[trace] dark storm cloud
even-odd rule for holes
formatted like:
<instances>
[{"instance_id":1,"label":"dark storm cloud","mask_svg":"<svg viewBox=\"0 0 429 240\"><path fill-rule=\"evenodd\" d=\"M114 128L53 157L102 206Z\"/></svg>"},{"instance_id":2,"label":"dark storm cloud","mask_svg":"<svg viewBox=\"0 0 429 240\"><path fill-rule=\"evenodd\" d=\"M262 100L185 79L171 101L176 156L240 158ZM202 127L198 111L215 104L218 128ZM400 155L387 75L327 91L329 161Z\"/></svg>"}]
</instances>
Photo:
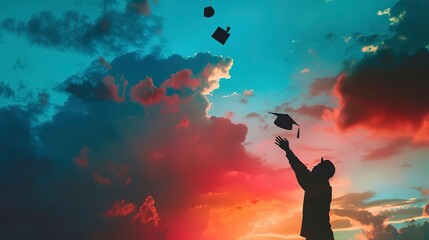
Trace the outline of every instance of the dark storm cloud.
<instances>
[{"instance_id":1,"label":"dark storm cloud","mask_svg":"<svg viewBox=\"0 0 429 240\"><path fill-rule=\"evenodd\" d=\"M390 10L391 28L391 35L382 36L375 34L368 36L357 34L353 35L359 44L370 44L378 41L383 42L375 54L367 55L362 59L352 65L345 63L343 70L336 78L317 79L312 83L310 93L312 97L328 93L334 89L334 93L340 98L340 104L337 125L343 130L348 130L356 126L363 126L374 131L387 133L397 138L395 142L379 149L375 149L364 156L364 160L375 160L389 157L400 152L402 148L411 146L415 148L415 142L428 141L426 119L429 113L429 99L426 92L429 87L429 72L427 67L429 63L429 53L427 49L429 42L429 33L427 29L429 2L422 0L401 0Z\"/></svg>"},{"instance_id":2,"label":"dark storm cloud","mask_svg":"<svg viewBox=\"0 0 429 240\"><path fill-rule=\"evenodd\" d=\"M339 126L343 129L347 129L357 125L363 125L369 128L375 128L388 131L395 131L398 129L403 129L407 127L417 131L423 126L424 120L429 112L429 99L426 91L429 87L429 69L425 66L429 66L429 54L428 50L423 48L412 54L398 55L390 50L385 50L379 51L373 56L367 57L361 60L355 67L351 73L338 81L336 86L336 90L341 99L340 111L338 121Z\"/></svg>"},{"instance_id":3,"label":"dark storm cloud","mask_svg":"<svg viewBox=\"0 0 429 240\"><path fill-rule=\"evenodd\" d=\"M3 82L0 82L0 97L7 98L9 98L15 96L15 91L12 89L11 89L9 85Z\"/></svg>"},{"instance_id":4,"label":"dark storm cloud","mask_svg":"<svg viewBox=\"0 0 429 240\"><path fill-rule=\"evenodd\" d=\"M393 33L392 37L384 41L385 46L391 48L395 51L401 53L405 52L407 53L411 53L422 47L426 47L429 43L429 33L428 28L429 16L427 13L429 10L429 1L425 0L399 0L390 11L390 17L397 19L398 22L391 26L391 30Z\"/></svg>"},{"instance_id":5,"label":"dark storm cloud","mask_svg":"<svg viewBox=\"0 0 429 240\"><path fill-rule=\"evenodd\" d=\"M61 50L73 50L85 53L94 53L100 51L104 51L120 53L132 49L141 49L148 45L151 40L158 35L161 29L161 18L155 16L141 17L140 15L114 11L110 11L104 12L96 21L91 21L88 16L72 11L68 11L58 18L51 12L45 11L34 15L27 22L12 18L7 18L2 21L2 27L6 31L27 37L33 43L39 44L46 47L52 47Z\"/></svg>"}]
</instances>

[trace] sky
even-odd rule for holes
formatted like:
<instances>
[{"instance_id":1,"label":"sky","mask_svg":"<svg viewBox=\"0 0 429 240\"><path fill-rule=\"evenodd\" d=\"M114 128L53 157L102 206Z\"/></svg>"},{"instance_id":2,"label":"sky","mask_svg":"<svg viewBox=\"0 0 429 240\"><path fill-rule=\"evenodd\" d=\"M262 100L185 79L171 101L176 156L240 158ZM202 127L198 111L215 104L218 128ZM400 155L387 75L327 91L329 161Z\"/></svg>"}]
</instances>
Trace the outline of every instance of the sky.
<instances>
[{"instance_id":1,"label":"sky","mask_svg":"<svg viewBox=\"0 0 429 240\"><path fill-rule=\"evenodd\" d=\"M311 169L323 157L335 163L336 172L330 183L333 189L330 218L336 240L354 240L429 239L429 188L427 173L429 166L429 30L429 2L425 0L300 0L242 1L101 0L27 1L2 1L0 14L0 239L80 239L103 240L131 239L160 240L249 240L304 239L299 236L304 191L298 185L283 151L274 144L276 135L287 138L294 153ZM289 113L300 126L300 138L296 138L296 127L290 132L273 125L275 117L267 112ZM217 27L230 28L230 36L224 46L210 37ZM203 8L212 5L216 14L210 18L203 17Z\"/></svg>"}]
</instances>

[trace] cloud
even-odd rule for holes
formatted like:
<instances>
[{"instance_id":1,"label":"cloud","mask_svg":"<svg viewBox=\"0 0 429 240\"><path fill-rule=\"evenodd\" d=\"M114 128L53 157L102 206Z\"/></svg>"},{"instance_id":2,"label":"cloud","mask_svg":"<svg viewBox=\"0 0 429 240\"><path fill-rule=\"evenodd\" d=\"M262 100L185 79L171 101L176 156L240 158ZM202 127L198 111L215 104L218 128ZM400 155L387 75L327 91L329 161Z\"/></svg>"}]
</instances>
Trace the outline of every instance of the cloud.
<instances>
[{"instance_id":1,"label":"cloud","mask_svg":"<svg viewBox=\"0 0 429 240\"><path fill-rule=\"evenodd\" d=\"M192 71L187 69L186 69L172 75L170 79L166 80L165 85L167 87L169 87L177 90L180 89L185 88L189 88L193 90L201 86L201 80L199 79L192 78Z\"/></svg>"},{"instance_id":2,"label":"cloud","mask_svg":"<svg viewBox=\"0 0 429 240\"><path fill-rule=\"evenodd\" d=\"M368 211L362 210L352 210L338 209L334 209L330 211L335 215L343 217L347 217L369 227L368 229L363 231L363 234L367 240L379 240L398 239L398 231L394 226L390 225L385 225L386 217L381 215L374 215Z\"/></svg>"},{"instance_id":3,"label":"cloud","mask_svg":"<svg viewBox=\"0 0 429 240\"><path fill-rule=\"evenodd\" d=\"M330 32L329 32L325 35L324 40L329 43L333 43L336 39L336 37L334 33Z\"/></svg>"},{"instance_id":4,"label":"cloud","mask_svg":"<svg viewBox=\"0 0 429 240\"><path fill-rule=\"evenodd\" d=\"M215 65L211 65L210 63L206 66L201 74L202 78L202 85L203 89L202 94L205 95L209 95L209 94L220 86L220 79L228 79L230 78L229 71L232 67L233 63L232 59L228 58L224 58L226 59L223 59Z\"/></svg>"},{"instance_id":5,"label":"cloud","mask_svg":"<svg viewBox=\"0 0 429 240\"><path fill-rule=\"evenodd\" d=\"M6 98L10 98L14 96L15 96L15 91L12 89L11 89L9 85L3 82L0 82L0 97Z\"/></svg>"},{"instance_id":6,"label":"cloud","mask_svg":"<svg viewBox=\"0 0 429 240\"><path fill-rule=\"evenodd\" d=\"M223 95L222 98L236 97L240 96L237 92L233 92L233 93L227 95Z\"/></svg>"},{"instance_id":7,"label":"cloud","mask_svg":"<svg viewBox=\"0 0 429 240\"><path fill-rule=\"evenodd\" d=\"M429 224L426 220L423 224L418 224L414 222L416 221L412 221L405 227L400 229L399 232L399 239L404 239L423 240L428 239L429 235Z\"/></svg>"},{"instance_id":8,"label":"cloud","mask_svg":"<svg viewBox=\"0 0 429 240\"><path fill-rule=\"evenodd\" d=\"M391 16L390 15L390 12L391 8L388 8L382 11L380 9L377 13L378 16L387 15Z\"/></svg>"},{"instance_id":9,"label":"cloud","mask_svg":"<svg viewBox=\"0 0 429 240\"><path fill-rule=\"evenodd\" d=\"M134 100L139 102L140 103L144 106L149 106L156 105L160 103L166 99L166 94L167 90L163 87L159 88L154 85L153 80L152 78L148 78L146 79L141 81L136 85L132 87L131 91L131 95Z\"/></svg>"},{"instance_id":10,"label":"cloud","mask_svg":"<svg viewBox=\"0 0 429 240\"><path fill-rule=\"evenodd\" d=\"M399 166L399 167L403 168L407 168L412 167L412 164L406 163L404 163Z\"/></svg>"},{"instance_id":11,"label":"cloud","mask_svg":"<svg viewBox=\"0 0 429 240\"><path fill-rule=\"evenodd\" d=\"M321 118L325 111L329 110L333 110L331 108L324 105L318 105L308 106L304 104L304 105L296 109L291 107L285 107L285 111L288 112L297 114L305 116L309 116L315 118Z\"/></svg>"},{"instance_id":12,"label":"cloud","mask_svg":"<svg viewBox=\"0 0 429 240\"><path fill-rule=\"evenodd\" d=\"M332 203L341 206L341 208L346 208L350 209L361 208L365 205L364 202L369 199L373 198L375 195L375 193L371 191L367 191L369 192L355 193L349 193L340 197L332 199Z\"/></svg>"},{"instance_id":13,"label":"cloud","mask_svg":"<svg viewBox=\"0 0 429 240\"><path fill-rule=\"evenodd\" d=\"M174 129L180 128L184 128L189 127L190 123L188 117L187 119L186 115L183 115L183 116L179 123L175 126L174 125Z\"/></svg>"},{"instance_id":14,"label":"cloud","mask_svg":"<svg viewBox=\"0 0 429 240\"><path fill-rule=\"evenodd\" d=\"M429 9L429 2L425 0L400 0L390 9L390 15L394 22L390 29L393 34L393 36L383 42L387 47L392 48L395 52L402 53L412 53L422 47L426 47L429 43L429 33L427 30L427 23L429 20L429 16L426 14Z\"/></svg>"},{"instance_id":15,"label":"cloud","mask_svg":"<svg viewBox=\"0 0 429 240\"><path fill-rule=\"evenodd\" d=\"M410 219L422 216L422 209L421 207L417 207L407 206L408 207L400 208L395 208L383 211L380 212L380 215L384 215L388 217L389 221L400 221L406 219Z\"/></svg>"},{"instance_id":16,"label":"cloud","mask_svg":"<svg viewBox=\"0 0 429 240\"><path fill-rule=\"evenodd\" d=\"M158 226L161 219L157 211L154 198L152 196L148 196L145 200L143 204L139 207L138 212L132 219L137 220L144 224L148 223L152 223L154 226Z\"/></svg>"},{"instance_id":17,"label":"cloud","mask_svg":"<svg viewBox=\"0 0 429 240\"><path fill-rule=\"evenodd\" d=\"M243 95L243 96L247 97L254 96L255 92L254 94L255 91L252 89L246 90L248 89L244 90Z\"/></svg>"},{"instance_id":18,"label":"cloud","mask_svg":"<svg viewBox=\"0 0 429 240\"><path fill-rule=\"evenodd\" d=\"M343 75L339 75L338 77L330 77L322 78L318 78L313 81L310 86L310 96L314 97L317 96L324 94L325 95L330 95L331 92L334 86L337 81L337 78L338 78Z\"/></svg>"},{"instance_id":19,"label":"cloud","mask_svg":"<svg viewBox=\"0 0 429 240\"><path fill-rule=\"evenodd\" d=\"M64 86L64 90L69 93L85 101L114 100L112 101L120 102L124 101L123 96L119 96L119 90L120 86L115 84L115 78L109 75L92 82L90 81L83 81L82 83L72 82L69 83ZM122 87L124 91L128 83L126 80L122 80Z\"/></svg>"},{"instance_id":20,"label":"cloud","mask_svg":"<svg viewBox=\"0 0 429 240\"><path fill-rule=\"evenodd\" d=\"M134 212L136 208L134 204L133 203L129 203L124 200L118 200L113 203L112 207L103 214L106 217L111 217L126 216Z\"/></svg>"},{"instance_id":21,"label":"cloud","mask_svg":"<svg viewBox=\"0 0 429 240\"><path fill-rule=\"evenodd\" d=\"M332 226L333 229L335 229L348 228L353 226L350 221L349 219L334 219L336 220L331 220L330 222Z\"/></svg>"},{"instance_id":22,"label":"cloud","mask_svg":"<svg viewBox=\"0 0 429 240\"><path fill-rule=\"evenodd\" d=\"M429 72L424 66L429 64L429 52L425 49L421 49L417 52L409 55L398 55L389 50L378 51L374 56L364 58L358 63L350 74L338 79L334 88L336 93L340 100L340 104L337 123L341 130L347 130L356 126L363 126L375 131L388 133L398 137L402 135L413 138L417 140L427 141L424 136L419 136L419 131L425 131L425 123L429 113L429 100L424 89L428 89L428 81L424 80L429 77Z\"/></svg>"},{"instance_id":23,"label":"cloud","mask_svg":"<svg viewBox=\"0 0 429 240\"><path fill-rule=\"evenodd\" d=\"M367 48L370 46L372 46L372 48L376 48L376 47L372 45L378 41L376 40L380 40L381 36L382 35L378 34L365 35L361 33L355 33L354 32L353 37L359 45L368 46ZM361 50L364 52L366 51Z\"/></svg>"},{"instance_id":24,"label":"cloud","mask_svg":"<svg viewBox=\"0 0 429 240\"><path fill-rule=\"evenodd\" d=\"M428 203L423 207L423 211L422 215L425 216L429 216L429 203Z\"/></svg>"},{"instance_id":25,"label":"cloud","mask_svg":"<svg viewBox=\"0 0 429 240\"><path fill-rule=\"evenodd\" d=\"M51 47L60 50L72 50L88 54L92 54L97 52L122 53L131 50L141 49L150 45L152 40L157 36L161 29L162 19L155 16L142 17L139 15L122 12L110 11L104 12L96 21L90 21L88 16L83 15L77 12L69 11L58 18L51 12L45 11L34 15L26 22L18 20L14 18L6 18L2 23L3 29L11 33L27 37L30 42L47 47Z\"/></svg>"},{"instance_id":26,"label":"cloud","mask_svg":"<svg viewBox=\"0 0 429 240\"><path fill-rule=\"evenodd\" d=\"M128 3L127 7L130 11L145 15L146 16L151 14L151 10L149 2L149 0L130 0ZM154 0L154 3L157 3L157 0Z\"/></svg>"},{"instance_id":27,"label":"cloud","mask_svg":"<svg viewBox=\"0 0 429 240\"><path fill-rule=\"evenodd\" d=\"M359 210L368 208L373 207L400 207L423 202L423 199L414 199L416 198L408 199L385 199L370 201L375 195L375 192L371 191L359 193L349 193L340 197L336 198L332 200L333 205L337 206L342 209Z\"/></svg>"},{"instance_id":28,"label":"cloud","mask_svg":"<svg viewBox=\"0 0 429 240\"><path fill-rule=\"evenodd\" d=\"M110 71L112 68L112 67L102 56L101 58L100 56L99 61L106 69L106 70Z\"/></svg>"},{"instance_id":29,"label":"cloud","mask_svg":"<svg viewBox=\"0 0 429 240\"><path fill-rule=\"evenodd\" d=\"M421 207L415 207L414 204L422 202L424 199L385 199L373 201L368 201L375 196L375 192L354 193L350 193L332 200L333 206L331 213L337 216L355 221L367 227L364 230L362 235L367 239L372 240L378 240L399 239L411 239L404 236L404 228L398 230L393 226L388 224L388 221L399 221L421 216L422 212ZM372 213L367 209L374 207L382 210L377 214ZM415 234L416 229L414 229L409 232Z\"/></svg>"},{"instance_id":30,"label":"cloud","mask_svg":"<svg viewBox=\"0 0 429 240\"><path fill-rule=\"evenodd\" d=\"M401 149L405 147L410 145L410 142L406 139L399 139L389 143L385 146L378 148L372 149L362 156L363 161L381 160L395 155L401 152Z\"/></svg>"},{"instance_id":31,"label":"cloud","mask_svg":"<svg viewBox=\"0 0 429 240\"><path fill-rule=\"evenodd\" d=\"M247 113L246 118L260 118L261 117L260 114L256 113L257 112L253 112L248 114Z\"/></svg>"},{"instance_id":32,"label":"cloud","mask_svg":"<svg viewBox=\"0 0 429 240\"><path fill-rule=\"evenodd\" d=\"M368 45L361 48L361 50L362 52L367 53L372 53L377 52L379 47L374 45Z\"/></svg>"},{"instance_id":33,"label":"cloud","mask_svg":"<svg viewBox=\"0 0 429 240\"><path fill-rule=\"evenodd\" d=\"M421 193L423 197L424 196L429 196L429 190L428 188L418 187L413 188L415 189Z\"/></svg>"},{"instance_id":34,"label":"cloud","mask_svg":"<svg viewBox=\"0 0 429 240\"><path fill-rule=\"evenodd\" d=\"M230 119L208 115L206 110L210 107L206 94L215 90L221 80L215 77L229 77L229 69L232 65L231 59L201 53L187 59L175 54L165 59L153 54L144 57L132 52L118 57L109 62L112 68L108 70L96 60L85 69L65 80L60 88L68 94L68 99L53 116L51 121L34 126L32 121L34 117L24 109L14 108L0 109L0 119L6 123L0 125L0 132L4 137L0 139L1 154L0 183L8 198L0 198L0 206L2 214L0 230L5 238L82 239L141 239L157 240L180 235L184 239L202 239L208 237L203 233L209 224L211 210L220 207L227 208L236 203L263 196L269 199L285 198L285 191L297 189L297 185L289 184L295 177L290 169L276 170L262 164L262 160L246 151L244 144L248 130L246 125L233 123ZM201 79L200 87L176 89L165 85L172 75L187 69L193 72L194 79ZM163 97L177 96L176 111L162 112L164 103L169 106L170 102L149 100L156 88L165 90ZM244 235L252 228L247 219L240 219L242 226L249 226L233 233L223 232L230 240ZM107 86L103 80L109 75L117 89ZM129 86L123 95L121 79L126 79ZM189 210L198 205L207 206L196 211ZM117 102L114 96L120 96L124 101ZM214 196L222 192L226 193L219 199ZM276 204L271 212L279 212ZM285 183L279 191L279 183ZM203 197L212 192L212 197Z\"/></svg>"},{"instance_id":35,"label":"cloud","mask_svg":"<svg viewBox=\"0 0 429 240\"><path fill-rule=\"evenodd\" d=\"M305 68L299 72L302 74L310 72L310 69L309 68Z\"/></svg>"}]
</instances>

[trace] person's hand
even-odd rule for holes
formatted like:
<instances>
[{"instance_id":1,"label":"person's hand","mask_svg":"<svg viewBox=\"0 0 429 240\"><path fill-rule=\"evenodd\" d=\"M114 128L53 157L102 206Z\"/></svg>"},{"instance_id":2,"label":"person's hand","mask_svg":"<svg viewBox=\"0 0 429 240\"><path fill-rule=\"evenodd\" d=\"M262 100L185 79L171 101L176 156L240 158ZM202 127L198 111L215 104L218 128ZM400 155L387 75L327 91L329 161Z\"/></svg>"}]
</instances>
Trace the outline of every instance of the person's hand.
<instances>
[{"instance_id":1,"label":"person's hand","mask_svg":"<svg viewBox=\"0 0 429 240\"><path fill-rule=\"evenodd\" d=\"M289 143L287 139L286 138L282 138L279 136L277 136L276 139L275 143L282 149L285 151L286 151L290 150L289 145Z\"/></svg>"}]
</instances>

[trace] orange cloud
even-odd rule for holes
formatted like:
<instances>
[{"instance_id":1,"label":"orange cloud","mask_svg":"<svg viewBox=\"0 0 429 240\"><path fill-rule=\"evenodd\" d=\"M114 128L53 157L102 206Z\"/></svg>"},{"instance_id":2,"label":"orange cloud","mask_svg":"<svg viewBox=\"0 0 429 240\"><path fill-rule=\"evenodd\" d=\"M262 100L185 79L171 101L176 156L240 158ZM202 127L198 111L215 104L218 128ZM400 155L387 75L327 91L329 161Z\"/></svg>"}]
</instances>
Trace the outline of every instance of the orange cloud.
<instances>
[{"instance_id":1,"label":"orange cloud","mask_svg":"<svg viewBox=\"0 0 429 240\"><path fill-rule=\"evenodd\" d=\"M159 223L161 219L157 211L154 198L152 196L148 196L145 200L143 204L139 207L138 212L132 219L137 220L143 224L150 223L151 221L154 226L158 226Z\"/></svg>"},{"instance_id":2,"label":"orange cloud","mask_svg":"<svg viewBox=\"0 0 429 240\"><path fill-rule=\"evenodd\" d=\"M134 212L136 208L134 204L132 203L128 203L124 200L118 200L113 203L112 207L103 214L106 217L111 217L126 216Z\"/></svg>"}]
</instances>

